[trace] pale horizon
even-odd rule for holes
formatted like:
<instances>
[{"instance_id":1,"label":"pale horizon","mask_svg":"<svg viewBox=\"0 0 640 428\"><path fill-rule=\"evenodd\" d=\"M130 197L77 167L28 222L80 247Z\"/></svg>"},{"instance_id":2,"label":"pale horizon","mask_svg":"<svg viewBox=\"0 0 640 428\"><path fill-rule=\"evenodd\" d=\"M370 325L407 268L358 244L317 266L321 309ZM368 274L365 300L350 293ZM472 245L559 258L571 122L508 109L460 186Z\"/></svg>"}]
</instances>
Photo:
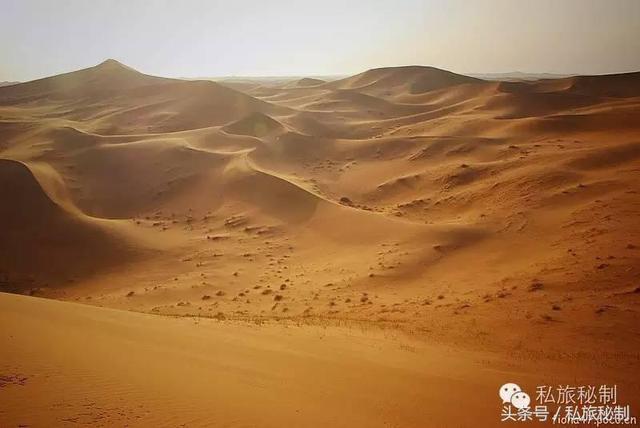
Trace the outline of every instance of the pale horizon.
<instances>
[{"instance_id":1,"label":"pale horizon","mask_svg":"<svg viewBox=\"0 0 640 428\"><path fill-rule=\"evenodd\" d=\"M4 3L0 20L0 48L4 63L0 71L0 81L27 81L93 66L111 57L144 73L169 77L230 77L336 76L354 74L373 68L409 65L431 66L463 74L523 73L572 75L621 73L640 70L640 28L637 24L640 14L640 2L625 0L610 2L587 0L520 2L493 0L474 2L427 0L405 0L390 7L386 2L355 1L345 4L332 0L320 3L280 1L266 6L260 2L245 0L232 4L191 0L178 9L166 1L140 2L99 1L88 3L74 0L56 4L40 0L19 1L9 0Z\"/></svg>"}]
</instances>

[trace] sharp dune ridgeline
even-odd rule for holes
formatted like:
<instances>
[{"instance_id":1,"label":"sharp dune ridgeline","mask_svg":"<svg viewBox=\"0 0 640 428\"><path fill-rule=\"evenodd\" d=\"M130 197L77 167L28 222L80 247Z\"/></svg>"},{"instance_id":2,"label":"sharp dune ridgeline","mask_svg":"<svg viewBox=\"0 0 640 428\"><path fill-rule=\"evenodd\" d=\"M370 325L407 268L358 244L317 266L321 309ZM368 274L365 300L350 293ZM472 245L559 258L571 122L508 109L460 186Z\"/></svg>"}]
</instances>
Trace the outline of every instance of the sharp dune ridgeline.
<instances>
[{"instance_id":1,"label":"sharp dune ridgeline","mask_svg":"<svg viewBox=\"0 0 640 428\"><path fill-rule=\"evenodd\" d=\"M528 385L581 381L585 384L617 383L623 400L640 412L640 73L513 81L485 80L423 66L379 68L337 80L298 77L276 82L185 80L149 76L111 59L91 68L0 88L0 353L0 426L64 426L70 423L94 426L446 426L449 414L459 412L459 391L470 392L469 410L456 424L499 426L498 386L517 379Z\"/></svg>"}]
</instances>

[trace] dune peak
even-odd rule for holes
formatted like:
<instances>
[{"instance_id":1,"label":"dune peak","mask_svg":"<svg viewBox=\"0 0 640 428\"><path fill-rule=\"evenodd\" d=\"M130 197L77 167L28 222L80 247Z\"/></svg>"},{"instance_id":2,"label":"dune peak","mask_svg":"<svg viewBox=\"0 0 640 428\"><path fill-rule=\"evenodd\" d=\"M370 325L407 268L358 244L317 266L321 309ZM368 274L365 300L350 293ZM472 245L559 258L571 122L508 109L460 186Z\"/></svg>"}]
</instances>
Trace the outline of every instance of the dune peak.
<instances>
[{"instance_id":1,"label":"dune peak","mask_svg":"<svg viewBox=\"0 0 640 428\"><path fill-rule=\"evenodd\" d=\"M101 70L117 70L138 71L112 58L108 58L94 67L94 69Z\"/></svg>"}]
</instances>

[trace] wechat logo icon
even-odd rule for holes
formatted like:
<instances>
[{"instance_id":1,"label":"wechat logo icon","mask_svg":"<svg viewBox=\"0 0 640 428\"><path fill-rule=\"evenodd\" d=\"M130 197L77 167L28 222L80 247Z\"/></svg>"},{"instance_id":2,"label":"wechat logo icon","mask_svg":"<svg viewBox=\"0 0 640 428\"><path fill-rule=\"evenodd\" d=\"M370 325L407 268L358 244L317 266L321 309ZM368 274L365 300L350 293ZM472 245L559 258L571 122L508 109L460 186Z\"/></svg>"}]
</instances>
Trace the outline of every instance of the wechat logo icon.
<instances>
[{"instance_id":1,"label":"wechat logo icon","mask_svg":"<svg viewBox=\"0 0 640 428\"><path fill-rule=\"evenodd\" d=\"M531 401L529 395L523 391L517 384L513 383L506 383L500 387L499 395L502 400L503 404L509 403L510 404L517 409L524 409L529 407Z\"/></svg>"}]
</instances>

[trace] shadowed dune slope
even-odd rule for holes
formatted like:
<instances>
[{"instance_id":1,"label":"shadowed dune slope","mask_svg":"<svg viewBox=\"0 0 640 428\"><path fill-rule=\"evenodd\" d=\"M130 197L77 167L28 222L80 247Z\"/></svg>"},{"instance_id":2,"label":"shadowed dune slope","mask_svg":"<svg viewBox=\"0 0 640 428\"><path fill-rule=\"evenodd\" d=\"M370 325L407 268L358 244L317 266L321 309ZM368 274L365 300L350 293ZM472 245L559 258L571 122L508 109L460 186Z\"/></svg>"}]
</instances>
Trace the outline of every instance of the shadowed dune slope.
<instances>
[{"instance_id":1,"label":"shadowed dune slope","mask_svg":"<svg viewBox=\"0 0 640 428\"><path fill-rule=\"evenodd\" d=\"M229 124L222 128L225 131L232 134L247 135L257 137L263 137L274 133L283 132L285 128L279 122L264 114L258 112L254 112L246 117L230 124Z\"/></svg>"},{"instance_id":2,"label":"shadowed dune slope","mask_svg":"<svg viewBox=\"0 0 640 428\"><path fill-rule=\"evenodd\" d=\"M34 286L46 286L83 276L92 274L97 270L135 259L136 254L127 247L115 231L76 212L70 212L60 206L49 197L28 167L22 163L0 158L0 222L3 232L0 236L0 272L4 273L9 288L20 292Z\"/></svg>"}]
</instances>

